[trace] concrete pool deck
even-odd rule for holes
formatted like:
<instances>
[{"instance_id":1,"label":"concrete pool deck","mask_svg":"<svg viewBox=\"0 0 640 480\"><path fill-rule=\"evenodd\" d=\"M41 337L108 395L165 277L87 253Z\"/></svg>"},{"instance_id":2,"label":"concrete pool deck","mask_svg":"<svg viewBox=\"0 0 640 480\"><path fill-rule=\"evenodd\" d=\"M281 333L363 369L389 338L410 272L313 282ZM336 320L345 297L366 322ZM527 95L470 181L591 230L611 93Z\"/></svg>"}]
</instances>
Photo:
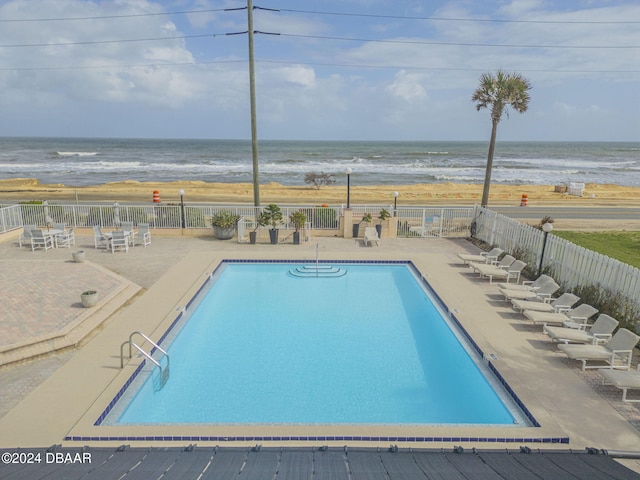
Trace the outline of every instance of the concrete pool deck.
<instances>
[{"instance_id":1,"label":"concrete pool deck","mask_svg":"<svg viewBox=\"0 0 640 480\"><path fill-rule=\"evenodd\" d=\"M20 278L9 283L1 276L4 306L13 304L14 311L24 311L24 298L12 295L19 281L38 288L44 270L62 277L55 288L40 288L49 305L68 305L68 309L79 308L60 296L67 294L63 285L87 278L87 266L126 287L130 298L120 298L116 307L105 304L93 313L109 318L77 347L63 353L0 368L0 388L4 391L0 403L0 424L0 447L46 446L61 443L68 446L132 443L139 445L185 445L181 437L242 437L246 440L228 441L228 445L256 444L252 437L279 437L271 445L314 444L318 441L285 441L286 436L395 437L448 438L448 441L403 442L401 446L503 448L526 444L534 448L582 449L592 447L610 450L640 451L640 416L636 406L621 403L618 389L600 386L597 372L581 373L578 364L565 359L538 328L530 326L497 296L497 287L479 279L458 262L457 253L477 250L465 239L383 239L381 247L364 248L358 241L335 238L318 238L304 245L247 245L205 237L154 236L150 247L137 246L125 254L94 250L92 236L79 235L77 248L87 253L87 264L70 264L71 254L67 248L33 252L17 245L11 237L0 243L1 271L20 268ZM321 259L409 260L413 262L486 354L494 354L497 368L542 427L527 428L519 427L321 426L166 426L122 427L92 426L140 361L135 357L121 371L119 347L133 331L142 331L156 340L221 259L297 259L307 261L314 259L317 241ZM44 334L64 312L51 308L40 310L40 317L20 319L26 335ZM493 438L569 438L569 444L516 442L507 444L485 440ZM52 371L26 395L15 375L26 377ZM124 438L132 436L173 437L171 441L86 440L99 437ZM321 442L330 445L389 445L389 441L341 440ZM60 364L47 368L47 358L61 356ZM11 322L3 307L0 320L3 327ZM482 442L455 440L461 438L484 438Z\"/></svg>"}]
</instances>

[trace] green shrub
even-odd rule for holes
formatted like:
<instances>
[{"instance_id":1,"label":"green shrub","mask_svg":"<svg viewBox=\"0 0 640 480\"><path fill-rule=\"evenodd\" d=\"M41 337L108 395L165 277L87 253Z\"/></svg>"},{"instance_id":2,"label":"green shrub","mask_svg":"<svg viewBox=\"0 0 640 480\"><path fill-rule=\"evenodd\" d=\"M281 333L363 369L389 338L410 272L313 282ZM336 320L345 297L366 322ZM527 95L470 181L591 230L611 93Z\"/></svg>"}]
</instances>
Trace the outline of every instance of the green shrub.
<instances>
[{"instance_id":1,"label":"green shrub","mask_svg":"<svg viewBox=\"0 0 640 480\"><path fill-rule=\"evenodd\" d=\"M581 303L586 303L598 309L600 313L605 313L616 319L620 322L619 327L626 328L635 332L636 325L640 326L640 309L636 302L619 292L614 292L610 289L595 284L576 286L571 292L580 297Z\"/></svg>"}]
</instances>

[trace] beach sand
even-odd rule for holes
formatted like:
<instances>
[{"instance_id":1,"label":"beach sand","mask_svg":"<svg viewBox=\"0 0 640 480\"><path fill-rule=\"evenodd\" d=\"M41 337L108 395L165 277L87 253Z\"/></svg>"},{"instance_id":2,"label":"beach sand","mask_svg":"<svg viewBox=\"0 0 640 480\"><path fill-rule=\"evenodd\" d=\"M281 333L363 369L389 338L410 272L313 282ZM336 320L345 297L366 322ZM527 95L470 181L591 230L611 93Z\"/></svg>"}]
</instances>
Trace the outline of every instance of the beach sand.
<instances>
[{"instance_id":1,"label":"beach sand","mask_svg":"<svg viewBox=\"0 0 640 480\"><path fill-rule=\"evenodd\" d=\"M181 201L178 192L182 188L185 192L184 201L207 202L222 204L253 204L254 197L252 183L207 183L200 181L182 181L158 183L129 180L115 183L77 187L60 184L42 184L36 179L0 179L0 200L11 201L45 200L63 202L117 201L126 202L153 202L153 191L158 190L162 203L175 203ZM523 195L528 195L529 205L588 206L638 206L640 202L640 188L606 184L586 184L582 197L559 193L553 185L507 185L495 184L491 186L489 205L519 206ZM394 204L393 191L399 192L398 205L471 205L481 202L482 184L444 183L440 184L385 185L381 186L351 186L351 204ZM318 189L307 186L285 186L273 182L260 185L260 202L263 206L269 203L288 204L328 204L333 205L346 203L346 185L325 186Z\"/></svg>"}]
</instances>

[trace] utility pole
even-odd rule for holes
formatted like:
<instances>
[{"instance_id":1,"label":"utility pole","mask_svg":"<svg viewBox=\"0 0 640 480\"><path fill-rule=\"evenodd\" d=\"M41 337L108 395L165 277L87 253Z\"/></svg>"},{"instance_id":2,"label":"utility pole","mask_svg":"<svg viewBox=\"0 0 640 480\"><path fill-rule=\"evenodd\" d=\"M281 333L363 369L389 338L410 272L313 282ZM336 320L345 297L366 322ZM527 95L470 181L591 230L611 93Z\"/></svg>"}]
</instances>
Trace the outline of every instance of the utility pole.
<instances>
[{"instance_id":1,"label":"utility pole","mask_svg":"<svg viewBox=\"0 0 640 480\"><path fill-rule=\"evenodd\" d=\"M254 58L254 40L253 11L252 0L247 0L248 26L249 65L250 89L251 125L252 151L253 179L254 206L260 206L259 179L258 152L257 129L256 104L255 83Z\"/></svg>"}]
</instances>

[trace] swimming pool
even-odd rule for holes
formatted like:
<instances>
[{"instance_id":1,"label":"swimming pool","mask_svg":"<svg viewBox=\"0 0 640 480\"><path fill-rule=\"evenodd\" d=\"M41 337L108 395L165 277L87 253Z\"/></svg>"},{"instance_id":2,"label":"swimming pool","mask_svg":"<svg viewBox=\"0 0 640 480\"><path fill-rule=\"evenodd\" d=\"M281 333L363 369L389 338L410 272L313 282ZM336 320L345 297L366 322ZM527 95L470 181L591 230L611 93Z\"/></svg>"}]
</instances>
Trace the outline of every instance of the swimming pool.
<instances>
[{"instance_id":1,"label":"swimming pool","mask_svg":"<svg viewBox=\"0 0 640 480\"><path fill-rule=\"evenodd\" d=\"M223 263L206 289L190 307L191 313L174 330L175 338L170 340L171 378L162 389L154 388L154 374L138 376L107 418L107 425L161 424L384 424L529 425L526 417L487 366L408 262L381 264L332 263L335 275L321 269L319 275L294 276L302 266L298 263L239 263Z\"/></svg>"}]
</instances>

